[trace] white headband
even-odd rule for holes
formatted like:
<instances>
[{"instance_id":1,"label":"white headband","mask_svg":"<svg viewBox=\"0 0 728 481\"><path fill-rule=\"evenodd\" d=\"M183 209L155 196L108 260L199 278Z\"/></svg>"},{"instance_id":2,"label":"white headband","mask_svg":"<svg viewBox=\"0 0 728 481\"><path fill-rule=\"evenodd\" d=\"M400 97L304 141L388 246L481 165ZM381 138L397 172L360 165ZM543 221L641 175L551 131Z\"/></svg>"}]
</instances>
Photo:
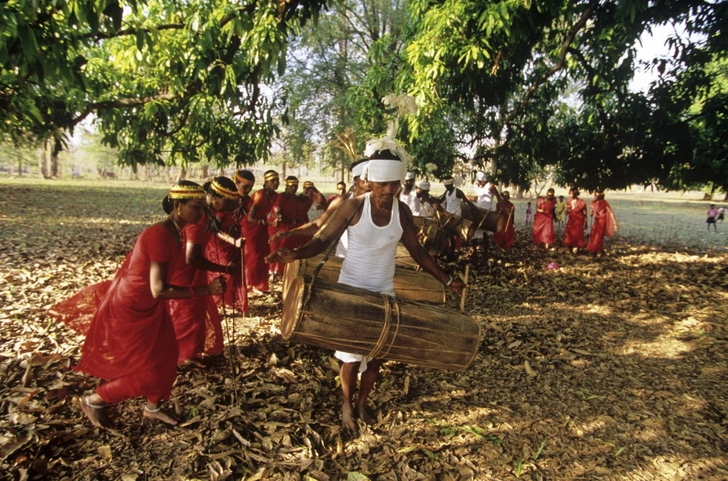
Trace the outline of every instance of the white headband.
<instances>
[{"instance_id":1,"label":"white headband","mask_svg":"<svg viewBox=\"0 0 728 481\"><path fill-rule=\"evenodd\" d=\"M421 190L425 190L429 191L431 186L429 182L425 181L421 181L423 182L420 182L419 187Z\"/></svg>"},{"instance_id":2,"label":"white headband","mask_svg":"<svg viewBox=\"0 0 728 481\"><path fill-rule=\"evenodd\" d=\"M453 185L454 183L454 179L450 178L452 179L447 179L442 182L444 186Z\"/></svg>"},{"instance_id":3,"label":"white headband","mask_svg":"<svg viewBox=\"0 0 728 481\"><path fill-rule=\"evenodd\" d=\"M362 177L366 180L373 182L384 182L399 181L401 182L405 175L406 170L406 166L404 162L397 160L371 159L368 164Z\"/></svg>"},{"instance_id":4,"label":"white headband","mask_svg":"<svg viewBox=\"0 0 728 481\"><path fill-rule=\"evenodd\" d=\"M368 162L369 161L365 161L358 164L352 168L352 173L353 177L361 177L365 167L367 166Z\"/></svg>"},{"instance_id":5,"label":"white headband","mask_svg":"<svg viewBox=\"0 0 728 481\"><path fill-rule=\"evenodd\" d=\"M486 179L486 175L484 172L480 171L476 173L476 180L481 181L485 181Z\"/></svg>"},{"instance_id":6,"label":"white headband","mask_svg":"<svg viewBox=\"0 0 728 481\"><path fill-rule=\"evenodd\" d=\"M405 180L414 180L415 178L414 174L411 172L407 172L405 176Z\"/></svg>"}]
</instances>

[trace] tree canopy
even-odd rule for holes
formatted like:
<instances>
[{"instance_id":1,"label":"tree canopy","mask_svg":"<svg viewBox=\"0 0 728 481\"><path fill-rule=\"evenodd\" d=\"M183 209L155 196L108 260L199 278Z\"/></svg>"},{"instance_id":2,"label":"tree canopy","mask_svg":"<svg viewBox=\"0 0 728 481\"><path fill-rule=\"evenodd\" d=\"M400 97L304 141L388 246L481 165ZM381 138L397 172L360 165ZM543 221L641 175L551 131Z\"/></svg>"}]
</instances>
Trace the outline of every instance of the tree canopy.
<instances>
[{"instance_id":1,"label":"tree canopy","mask_svg":"<svg viewBox=\"0 0 728 481\"><path fill-rule=\"evenodd\" d=\"M249 163L266 157L273 137L279 136L290 158L309 158L317 143L319 156L333 164L344 165L343 154L333 148L336 137L352 131L360 146L367 137L382 134L393 110L380 100L388 94L408 94L416 98L420 113L402 117L400 135L415 156L415 171L436 163L438 176L451 172L458 157L489 168L501 182L527 187L537 172L553 171L558 184L618 188L637 183L656 183L674 189L707 185L728 189L726 146L726 2L690 0L541 0L409 0L310 0L241 2L91 1L14 0L0 4L0 101L1 135L22 143L51 142L60 151L67 135L84 119L94 117L106 144L118 149L123 163L131 165L150 162L187 163L205 160L220 165ZM649 62L657 78L647 92L633 92L629 85L639 64L637 58L640 36L660 25L674 25L675 33L668 39L669 55Z\"/></svg>"},{"instance_id":2,"label":"tree canopy","mask_svg":"<svg viewBox=\"0 0 728 481\"><path fill-rule=\"evenodd\" d=\"M96 1L13 0L0 4L0 21L3 26L0 36L0 132L17 142L42 142L52 138L55 151L63 149L67 134L86 118L93 114L106 144L119 149L121 162L134 166L141 163L167 161L184 164L204 159L221 165L252 162L267 155L270 140L276 128L271 111L278 100L263 96L260 86L285 69L288 37L326 5L326 0L257 1L251 2L189 0L181 3L160 0Z\"/></svg>"}]
</instances>

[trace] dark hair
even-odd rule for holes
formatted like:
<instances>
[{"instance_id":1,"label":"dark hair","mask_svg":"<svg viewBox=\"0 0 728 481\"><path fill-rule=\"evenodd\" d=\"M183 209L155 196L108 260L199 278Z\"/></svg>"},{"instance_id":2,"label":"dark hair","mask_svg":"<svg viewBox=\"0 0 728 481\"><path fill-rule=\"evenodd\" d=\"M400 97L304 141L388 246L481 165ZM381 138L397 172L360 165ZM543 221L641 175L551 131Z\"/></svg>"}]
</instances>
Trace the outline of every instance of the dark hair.
<instances>
[{"instance_id":1,"label":"dark hair","mask_svg":"<svg viewBox=\"0 0 728 481\"><path fill-rule=\"evenodd\" d=\"M346 183L342 181L338 181L336 185L337 187L340 186L340 185L345 187L346 185Z\"/></svg>"},{"instance_id":2,"label":"dark hair","mask_svg":"<svg viewBox=\"0 0 728 481\"><path fill-rule=\"evenodd\" d=\"M288 182L289 181L298 181L298 178L294 176L287 176L285 180Z\"/></svg>"},{"instance_id":3,"label":"dark hair","mask_svg":"<svg viewBox=\"0 0 728 481\"><path fill-rule=\"evenodd\" d=\"M170 214L174 207L174 201L169 199L169 195L166 195L162 201L162 205L163 209L166 214ZM197 187L201 187L196 182L185 180L181 180L174 184L178 186ZM181 202L183 204L187 203L190 199L178 199L178 202Z\"/></svg>"},{"instance_id":4,"label":"dark hair","mask_svg":"<svg viewBox=\"0 0 728 481\"><path fill-rule=\"evenodd\" d=\"M237 193L237 188L233 180L227 177L220 176L213 179L217 184L226 189ZM212 188L212 182L210 181L204 184L203 187L206 193L215 197L224 197L221 195Z\"/></svg>"},{"instance_id":5,"label":"dark hair","mask_svg":"<svg viewBox=\"0 0 728 481\"><path fill-rule=\"evenodd\" d=\"M369 161L369 158L361 158L352 163L349 167L349 170L352 171L353 169L353 168L362 163L365 162Z\"/></svg>"},{"instance_id":6,"label":"dark hair","mask_svg":"<svg viewBox=\"0 0 728 481\"><path fill-rule=\"evenodd\" d=\"M237 176L241 177L252 182L255 182L255 176L250 170L242 169L237 171Z\"/></svg>"},{"instance_id":7,"label":"dark hair","mask_svg":"<svg viewBox=\"0 0 728 481\"><path fill-rule=\"evenodd\" d=\"M369 156L369 160L396 160L401 161L400 157L396 154L391 152L389 149L382 150L376 151Z\"/></svg>"}]
</instances>

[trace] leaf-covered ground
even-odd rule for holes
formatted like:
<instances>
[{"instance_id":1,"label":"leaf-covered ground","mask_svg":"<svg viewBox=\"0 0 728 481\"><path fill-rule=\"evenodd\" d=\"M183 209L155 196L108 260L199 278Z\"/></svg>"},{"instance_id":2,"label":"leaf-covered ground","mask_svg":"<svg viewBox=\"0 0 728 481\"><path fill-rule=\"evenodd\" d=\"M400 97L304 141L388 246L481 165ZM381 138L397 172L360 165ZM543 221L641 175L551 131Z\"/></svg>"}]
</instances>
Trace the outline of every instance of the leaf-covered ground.
<instances>
[{"instance_id":1,"label":"leaf-covered ground","mask_svg":"<svg viewBox=\"0 0 728 481\"><path fill-rule=\"evenodd\" d=\"M98 380L74 371L82 338L45 314L48 308L86 285L111 277L141 229L160 219L162 187L8 183L0 202L0 479L181 479L332 479L415 480L727 479L728 475L728 254L724 252L668 251L616 238L607 257L598 258L532 249L525 229L511 252L494 251L473 261L466 309L483 327L483 342L475 362L464 372L437 371L388 362L371 398L379 423L352 437L339 429L337 365L328 351L284 342L278 332L281 304L278 296L253 298L251 315L228 320L234 347L223 356L205 358L180 368L171 403L184 423L173 429L141 418L141 400L128 401L111 409L120 433L95 430L81 413L75 397L94 389ZM561 266L557 271L546 268L553 260Z\"/></svg>"}]
</instances>

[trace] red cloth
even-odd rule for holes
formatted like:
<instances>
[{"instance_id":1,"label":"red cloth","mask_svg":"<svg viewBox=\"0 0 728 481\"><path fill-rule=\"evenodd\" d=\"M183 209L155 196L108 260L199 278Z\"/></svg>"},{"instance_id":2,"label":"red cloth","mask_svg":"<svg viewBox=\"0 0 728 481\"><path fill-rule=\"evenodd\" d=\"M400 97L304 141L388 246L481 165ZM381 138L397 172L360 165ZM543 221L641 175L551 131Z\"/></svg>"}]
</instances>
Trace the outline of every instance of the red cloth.
<instances>
[{"instance_id":1,"label":"red cloth","mask_svg":"<svg viewBox=\"0 0 728 481\"><path fill-rule=\"evenodd\" d=\"M257 221L264 220L268 221L270 215L273 207L273 203L279 194L275 192L271 194L267 193L265 189L261 189L252 194L252 205L257 207L254 218ZM261 226L266 230L266 251L264 257L272 252L272 245L267 243L271 236L275 234L275 229L272 225ZM274 265L268 265L269 272L271 272Z\"/></svg>"},{"instance_id":2,"label":"red cloth","mask_svg":"<svg viewBox=\"0 0 728 481\"><path fill-rule=\"evenodd\" d=\"M544 244L550 245L555 243L554 220L553 212L556 205L555 199L550 200L545 197L539 197L537 201L537 209L534 217L533 230L533 241L535 245ZM539 213L539 209L543 211Z\"/></svg>"},{"instance_id":3,"label":"red cloth","mask_svg":"<svg viewBox=\"0 0 728 481\"><path fill-rule=\"evenodd\" d=\"M506 225L503 231L494 234L494 242L502 248L506 249L511 247L515 240L514 217L514 205L509 201L502 201L502 203L498 203L498 207L497 209L502 215L506 216Z\"/></svg>"},{"instance_id":4,"label":"red cloth","mask_svg":"<svg viewBox=\"0 0 728 481\"><path fill-rule=\"evenodd\" d=\"M244 260L246 279L246 284L248 289L256 288L261 291L265 292L269 291L269 286L268 265L265 261L265 257L270 251L270 247L268 243L268 232L267 227L256 223L252 223L247 220L247 215L253 203L252 197L247 196L241 199L241 210L243 215L239 221L240 227L242 234L245 239L244 250Z\"/></svg>"},{"instance_id":5,"label":"red cloth","mask_svg":"<svg viewBox=\"0 0 728 481\"><path fill-rule=\"evenodd\" d=\"M582 248L586 246L585 237L586 203L584 200L579 198L575 199L572 198L567 201L567 212L568 218L564 233L563 245L566 247L575 247Z\"/></svg>"},{"instance_id":6,"label":"red cloth","mask_svg":"<svg viewBox=\"0 0 728 481\"><path fill-rule=\"evenodd\" d=\"M153 403L169 397L176 375L178 352L174 329L166 301L152 297L150 282L150 262L166 263L172 268L182 251L179 239L162 224L156 224L143 231L112 281L91 286L70 299L58 304L51 309L50 313L80 332L86 331L89 310L94 307L90 301L83 306L71 305L74 299L97 299L101 302L91 320L82 349L82 358L76 369L104 379L112 380L112 385L107 388L100 386L98 393L106 400L114 402L143 395ZM106 391L111 388L117 388L112 396Z\"/></svg>"},{"instance_id":7,"label":"red cloth","mask_svg":"<svg viewBox=\"0 0 728 481\"><path fill-rule=\"evenodd\" d=\"M224 345L221 321L213 296L202 296L192 298L168 300L178 344L178 363L196 357L202 353L212 355L221 353ZM180 255L171 271L169 283L176 286L187 287L204 286L208 285L207 272L196 268L187 264L185 255ZM188 224L183 231L186 243L190 230Z\"/></svg>"},{"instance_id":8,"label":"red cloth","mask_svg":"<svg viewBox=\"0 0 728 481\"><path fill-rule=\"evenodd\" d=\"M614 235L614 223L610 212L611 208L606 200L602 199L592 203L594 215L594 219L587 249L590 253L595 254L604 250L604 237L610 237Z\"/></svg>"},{"instance_id":9,"label":"red cloth","mask_svg":"<svg viewBox=\"0 0 728 481\"><path fill-rule=\"evenodd\" d=\"M241 250L219 238L210 228L207 214L205 214L198 223L187 227L188 241L198 245L202 245L205 258L214 263L225 266L231 263L241 264ZM214 296L215 302L219 305L225 305L247 313L248 307L247 291L243 282L242 269L230 275L217 272L207 272L208 282L222 275L226 282L226 289L222 296ZM237 234L236 230L238 226L233 212L224 212L215 214L224 234Z\"/></svg>"},{"instance_id":10,"label":"red cloth","mask_svg":"<svg viewBox=\"0 0 728 481\"><path fill-rule=\"evenodd\" d=\"M277 196L273 203L269 218L277 220L277 224L271 236L276 232L283 231L288 231L298 227L308 222L308 211L307 198L296 195L288 195L284 193ZM293 236L286 239L278 239L271 244L271 251L273 252L282 248L288 248L293 249L299 247L308 241L310 237ZM271 271L282 274L285 264L283 263L274 263Z\"/></svg>"}]
</instances>

